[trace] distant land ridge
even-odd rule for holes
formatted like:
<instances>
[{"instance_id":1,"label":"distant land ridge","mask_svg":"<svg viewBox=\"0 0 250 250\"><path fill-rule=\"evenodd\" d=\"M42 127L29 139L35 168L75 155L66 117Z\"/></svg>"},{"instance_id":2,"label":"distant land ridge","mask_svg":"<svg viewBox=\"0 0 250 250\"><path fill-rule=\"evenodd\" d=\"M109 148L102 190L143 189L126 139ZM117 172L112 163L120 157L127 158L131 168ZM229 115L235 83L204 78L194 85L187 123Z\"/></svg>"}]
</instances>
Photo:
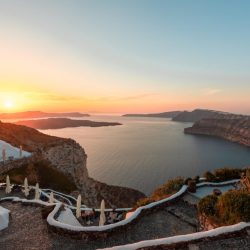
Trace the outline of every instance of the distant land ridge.
<instances>
[{"instance_id":1,"label":"distant land ridge","mask_svg":"<svg viewBox=\"0 0 250 250\"><path fill-rule=\"evenodd\" d=\"M56 129L72 127L83 127L81 126L88 127L96 127L109 126L113 126L122 125L121 123L113 122L99 122L87 120L75 120L67 118L49 118L47 119L25 120L15 122L15 124L20 125L22 125L37 129Z\"/></svg>"},{"instance_id":2,"label":"distant land ridge","mask_svg":"<svg viewBox=\"0 0 250 250\"><path fill-rule=\"evenodd\" d=\"M137 114L126 114L122 116L127 117L145 117L172 118L173 121L184 122L195 122L200 120L204 118L215 118L222 115L233 115L239 117L245 116L243 115L239 115L233 114L226 112L213 110L203 109L196 109L192 111L172 111L159 113Z\"/></svg>"},{"instance_id":3,"label":"distant land ridge","mask_svg":"<svg viewBox=\"0 0 250 250\"><path fill-rule=\"evenodd\" d=\"M180 113L172 119L173 121L188 122L195 122L200 120L204 118L214 118L218 116L218 115L229 114L231 113L229 113L220 111L204 109L196 109L192 111L184 111Z\"/></svg>"},{"instance_id":4,"label":"distant land ridge","mask_svg":"<svg viewBox=\"0 0 250 250\"><path fill-rule=\"evenodd\" d=\"M172 118L181 113L183 111L171 111L169 112L156 113L142 114L128 114L122 115L125 117L149 117L168 118Z\"/></svg>"},{"instance_id":5,"label":"distant land ridge","mask_svg":"<svg viewBox=\"0 0 250 250\"><path fill-rule=\"evenodd\" d=\"M77 112L63 113L50 113L39 111L25 111L25 112L7 113L0 113L0 119L27 119L36 118L55 117L85 117L90 116L89 114L85 114Z\"/></svg>"}]
</instances>

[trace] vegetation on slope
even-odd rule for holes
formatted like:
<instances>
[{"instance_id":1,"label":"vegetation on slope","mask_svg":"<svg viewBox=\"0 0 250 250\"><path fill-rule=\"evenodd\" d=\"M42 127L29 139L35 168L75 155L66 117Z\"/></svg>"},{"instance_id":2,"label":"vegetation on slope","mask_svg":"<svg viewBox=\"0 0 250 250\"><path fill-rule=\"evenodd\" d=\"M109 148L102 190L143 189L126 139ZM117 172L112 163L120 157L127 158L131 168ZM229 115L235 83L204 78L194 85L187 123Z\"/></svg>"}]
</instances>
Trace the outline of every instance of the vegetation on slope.
<instances>
[{"instance_id":1,"label":"vegetation on slope","mask_svg":"<svg viewBox=\"0 0 250 250\"><path fill-rule=\"evenodd\" d=\"M216 170L212 173L208 171L204 174L204 178L205 177L207 181L212 182L221 182L230 180L235 179L240 179L242 173L245 173L245 171L244 169L226 168L221 168Z\"/></svg>"},{"instance_id":2,"label":"vegetation on slope","mask_svg":"<svg viewBox=\"0 0 250 250\"><path fill-rule=\"evenodd\" d=\"M216 224L220 226L223 225L229 225L237 223L243 221L250 222L250 188L249 190L250 182L250 169L246 169L244 175L241 180L241 188L237 190L232 190L225 193L219 196L213 195L209 195L200 200L198 204L198 210L201 215L207 217L211 222ZM227 169L220 169L215 171L216 176L221 176L221 179L224 180L228 178L235 178L237 175L237 171L234 169L230 171Z\"/></svg>"},{"instance_id":3,"label":"vegetation on slope","mask_svg":"<svg viewBox=\"0 0 250 250\"><path fill-rule=\"evenodd\" d=\"M69 193L77 189L77 188L73 181L61 172L53 168L45 161L36 161L38 162L31 163L27 165L23 165L23 166L19 168L13 169L9 171L0 177L0 181L5 182L6 175L10 176L11 183L19 184L23 184L25 177L27 177L30 185L34 185L38 182L41 188L50 188L62 192Z\"/></svg>"},{"instance_id":4,"label":"vegetation on slope","mask_svg":"<svg viewBox=\"0 0 250 250\"><path fill-rule=\"evenodd\" d=\"M179 177L176 178L168 181L163 185L158 188L153 192L151 196L138 200L134 208L135 209L138 207L143 206L148 204L168 197L179 191L183 184L188 185L188 189L189 191L194 190L195 192L196 186L195 184L200 182L200 176L196 176L192 178L189 177L184 180L183 178ZM235 179L240 179L242 174L246 174L246 169L225 168L221 168L216 170L212 173L208 171L203 175L206 179L206 181L215 182L221 182L230 180ZM205 201L204 200L205 204L212 203L213 205L213 202L216 197L208 197ZM211 205L210 207L209 205L207 209L211 209ZM250 170L249 172L249 177L250 175Z\"/></svg>"},{"instance_id":5,"label":"vegetation on slope","mask_svg":"<svg viewBox=\"0 0 250 250\"><path fill-rule=\"evenodd\" d=\"M183 178L177 177L177 178L167 181L167 182L155 190L150 197L139 199L134 208L135 209L138 207L146 205L153 202L161 200L168 197L177 192L180 190L184 183L184 182Z\"/></svg>"},{"instance_id":6,"label":"vegetation on slope","mask_svg":"<svg viewBox=\"0 0 250 250\"><path fill-rule=\"evenodd\" d=\"M242 221L246 221L246 222L250 221L250 195L247 191L243 190L233 190L229 191L218 197L214 195L210 195L205 197L201 199L198 205L198 210L200 214L208 218L212 222L220 226L225 225L231 225Z\"/></svg>"}]
</instances>

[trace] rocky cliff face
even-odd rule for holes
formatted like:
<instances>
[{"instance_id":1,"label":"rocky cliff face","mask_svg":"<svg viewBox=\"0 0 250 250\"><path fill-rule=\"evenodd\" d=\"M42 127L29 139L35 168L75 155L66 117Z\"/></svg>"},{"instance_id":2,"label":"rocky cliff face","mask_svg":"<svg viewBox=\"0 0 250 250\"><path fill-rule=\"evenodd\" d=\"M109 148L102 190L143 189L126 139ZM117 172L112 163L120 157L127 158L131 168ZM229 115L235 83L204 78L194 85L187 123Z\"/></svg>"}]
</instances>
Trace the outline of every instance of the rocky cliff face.
<instances>
[{"instance_id":1,"label":"rocky cliff face","mask_svg":"<svg viewBox=\"0 0 250 250\"><path fill-rule=\"evenodd\" d=\"M89 177L86 164L87 159L87 155L85 153L84 149L77 143L73 140L69 139L68 140L51 147L45 149L40 152L43 158L49 161L55 167L66 175L73 179L78 188L81 188L89 184Z\"/></svg>"},{"instance_id":2,"label":"rocky cliff face","mask_svg":"<svg viewBox=\"0 0 250 250\"><path fill-rule=\"evenodd\" d=\"M83 196L84 203L90 206L98 207L102 199L105 199L107 204L110 206L129 207L134 205L139 198L145 197L144 193L128 188L112 186L99 182L89 177L87 167L87 155L82 147L72 139L68 139L60 138L43 134L34 129L23 126L7 123L0 122L0 139L6 141L15 146L22 145L24 150L34 153L33 154L31 161L47 160L52 167L58 170L71 179L76 185L78 190Z\"/></svg>"},{"instance_id":3,"label":"rocky cliff face","mask_svg":"<svg viewBox=\"0 0 250 250\"><path fill-rule=\"evenodd\" d=\"M209 118L198 121L191 127L184 130L185 133L192 134L208 135L215 136L226 139L230 141L235 142L250 147L250 116L226 115L222 115L217 118Z\"/></svg>"}]
</instances>

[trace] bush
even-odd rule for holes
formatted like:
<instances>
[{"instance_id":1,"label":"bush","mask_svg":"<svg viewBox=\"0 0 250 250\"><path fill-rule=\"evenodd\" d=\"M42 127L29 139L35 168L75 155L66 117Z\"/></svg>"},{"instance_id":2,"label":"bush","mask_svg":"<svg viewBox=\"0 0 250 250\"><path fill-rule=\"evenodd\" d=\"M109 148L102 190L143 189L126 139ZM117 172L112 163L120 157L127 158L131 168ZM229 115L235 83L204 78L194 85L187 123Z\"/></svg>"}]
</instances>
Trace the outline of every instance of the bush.
<instances>
[{"instance_id":1,"label":"bush","mask_svg":"<svg viewBox=\"0 0 250 250\"><path fill-rule=\"evenodd\" d=\"M155 202L155 200L151 197L145 197L147 198L142 198L138 200L136 204L133 208L133 210L134 210L139 207L142 206L144 206L153 202Z\"/></svg>"},{"instance_id":2,"label":"bush","mask_svg":"<svg viewBox=\"0 0 250 250\"><path fill-rule=\"evenodd\" d=\"M215 175L208 171L204 174L204 176L208 182L212 182L216 180L216 179Z\"/></svg>"},{"instance_id":3,"label":"bush","mask_svg":"<svg viewBox=\"0 0 250 250\"><path fill-rule=\"evenodd\" d=\"M183 185L184 184L184 180L182 178L178 177L176 178L168 181L168 182L157 189L156 189L152 195L153 199L154 197L156 201L157 200L162 197L165 197L166 195L170 195L174 193L175 193L180 190L180 189Z\"/></svg>"},{"instance_id":4,"label":"bush","mask_svg":"<svg viewBox=\"0 0 250 250\"><path fill-rule=\"evenodd\" d=\"M190 178L186 178L184 182L185 185L188 185L188 182L193 179L189 177Z\"/></svg>"},{"instance_id":5,"label":"bush","mask_svg":"<svg viewBox=\"0 0 250 250\"><path fill-rule=\"evenodd\" d=\"M247 222L250 221L250 194L244 191L237 190L234 190L227 192L219 197L218 200L216 207L217 212L217 216L219 217L221 222L225 225L228 225L237 223L243 221Z\"/></svg>"},{"instance_id":6,"label":"bush","mask_svg":"<svg viewBox=\"0 0 250 250\"><path fill-rule=\"evenodd\" d=\"M219 225L230 225L244 221L249 223L250 219L250 195L248 192L240 190L233 190L227 192L219 197L212 195L207 196L200 200L198 204L198 209L199 213L208 217Z\"/></svg>"},{"instance_id":7,"label":"bush","mask_svg":"<svg viewBox=\"0 0 250 250\"><path fill-rule=\"evenodd\" d=\"M242 170L241 169L237 169L221 168L223 169L219 169L215 170L214 174L217 180L221 181L225 181L234 179L238 179L242 176L241 175Z\"/></svg>"},{"instance_id":8,"label":"bush","mask_svg":"<svg viewBox=\"0 0 250 250\"><path fill-rule=\"evenodd\" d=\"M249 167L246 171L246 176L250 181L250 169Z\"/></svg>"},{"instance_id":9,"label":"bush","mask_svg":"<svg viewBox=\"0 0 250 250\"><path fill-rule=\"evenodd\" d=\"M197 183L199 183L200 177L201 176L196 175L198 176L196 176L192 179Z\"/></svg>"},{"instance_id":10,"label":"bush","mask_svg":"<svg viewBox=\"0 0 250 250\"><path fill-rule=\"evenodd\" d=\"M157 189L156 189L150 197L144 198L141 199L137 201L136 205L134 206L132 210L134 210L137 208L141 206L144 206L150 203L164 199L179 191L182 186L183 186L184 182L185 181L181 178L180 177L173 179L168 181L168 182Z\"/></svg>"},{"instance_id":11,"label":"bush","mask_svg":"<svg viewBox=\"0 0 250 250\"><path fill-rule=\"evenodd\" d=\"M210 216L214 216L216 213L216 204L218 200L218 197L214 195L208 195L200 200L198 204L198 210L200 214L204 214L204 215L209 217Z\"/></svg>"},{"instance_id":12,"label":"bush","mask_svg":"<svg viewBox=\"0 0 250 250\"><path fill-rule=\"evenodd\" d=\"M196 192L196 182L193 180L189 180L188 185L188 191L194 193Z\"/></svg>"}]
</instances>

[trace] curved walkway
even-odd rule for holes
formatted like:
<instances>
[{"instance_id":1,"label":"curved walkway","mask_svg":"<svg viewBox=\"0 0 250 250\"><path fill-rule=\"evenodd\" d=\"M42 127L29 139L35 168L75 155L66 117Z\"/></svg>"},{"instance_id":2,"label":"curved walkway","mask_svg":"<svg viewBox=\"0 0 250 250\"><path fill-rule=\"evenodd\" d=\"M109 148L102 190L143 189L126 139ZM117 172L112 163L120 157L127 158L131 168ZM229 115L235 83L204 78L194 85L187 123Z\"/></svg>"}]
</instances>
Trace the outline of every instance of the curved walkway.
<instances>
[{"instance_id":1,"label":"curved walkway","mask_svg":"<svg viewBox=\"0 0 250 250\"><path fill-rule=\"evenodd\" d=\"M11 220L8 228L0 232L0 249L4 250L39 249L58 249L63 250L74 249L83 249L87 250L114 246L137 242L143 240L145 240L166 237L178 234L184 234L196 232L195 228L170 213L164 208L158 211L152 212L148 215L144 216L136 223L129 226L126 231L115 232L112 236L104 240L103 239L85 242L84 240L76 240L65 237L49 232L48 229L46 220L42 219L40 210L41 208L28 205L24 205L21 203L9 202L5 201L0 204L11 211Z\"/></svg>"}]
</instances>

